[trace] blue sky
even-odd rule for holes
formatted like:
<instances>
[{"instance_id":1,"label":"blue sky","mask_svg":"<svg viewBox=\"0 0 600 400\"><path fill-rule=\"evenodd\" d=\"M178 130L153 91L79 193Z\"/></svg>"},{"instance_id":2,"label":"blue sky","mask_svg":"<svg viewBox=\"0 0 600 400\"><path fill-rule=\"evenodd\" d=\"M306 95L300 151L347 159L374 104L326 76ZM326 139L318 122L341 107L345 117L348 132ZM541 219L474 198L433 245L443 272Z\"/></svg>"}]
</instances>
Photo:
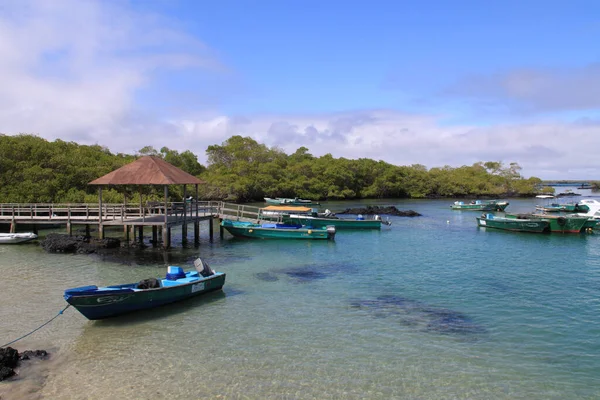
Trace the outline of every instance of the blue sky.
<instances>
[{"instance_id":1,"label":"blue sky","mask_svg":"<svg viewBox=\"0 0 600 400\"><path fill-rule=\"evenodd\" d=\"M206 147L238 133L290 152L304 145L315 155L331 153L336 157L381 159L399 165L418 163L429 167L469 165L478 161L519 162L525 175L553 179L600 179L600 159L589 150L600 145L600 1L371 1L177 1L9 0L0 4L0 58L9 61L0 67L0 77L9 84L0 86L0 133L29 132L48 138L102 144L114 151L133 152L146 145L194 151L204 163Z\"/></svg>"}]
</instances>

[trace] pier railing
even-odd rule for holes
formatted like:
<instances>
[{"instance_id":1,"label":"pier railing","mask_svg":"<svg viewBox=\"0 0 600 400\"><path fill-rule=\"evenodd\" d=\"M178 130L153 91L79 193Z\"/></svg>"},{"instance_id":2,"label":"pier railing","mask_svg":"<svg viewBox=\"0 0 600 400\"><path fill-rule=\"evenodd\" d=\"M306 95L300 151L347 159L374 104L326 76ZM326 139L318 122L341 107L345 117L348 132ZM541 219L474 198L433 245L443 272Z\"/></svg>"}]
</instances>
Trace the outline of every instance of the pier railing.
<instances>
[{"instance_id":1,"label":"pier railing","mask_svg":"<svg viewBox=\"0 0 600 400\"><path fill-rule=\"evenodd\" d=\"M99 223L102 216L102 223L110 221L128 223L152 220L159 223L166 215L169 224L177 224L196 217L205 217L210 216L241 221L251 221L272 220L276 217L264 215L261 211L261 207L217 201L200 201L196 202L169 202L165 209L165 204L160 202L150 202L140 205L139 203L117 204L106 203L101 206L97 203L0 203L0 222L9 223L15 221L21 223L29 221L33 223L45 224L54 223Z\"/></svg>"},{"instance_id":2,"label":"pier railing","mask_svg":"<svg viewBox=\"0 0 600 400\"><path fill-rule=\"evenodd\" d=\"M177 220L197 216L218 215L221 202L207 201L190 203L176 202L168 202L165 210L165 203L129 204L104 204L100 207L98 203L90 204L25 203L6 203L0 204L0 221L29 220L40 222L82 221L99 222L101 216L103 221L137 219L167 214L168 218Z\"/></svg>"}]
</instances>

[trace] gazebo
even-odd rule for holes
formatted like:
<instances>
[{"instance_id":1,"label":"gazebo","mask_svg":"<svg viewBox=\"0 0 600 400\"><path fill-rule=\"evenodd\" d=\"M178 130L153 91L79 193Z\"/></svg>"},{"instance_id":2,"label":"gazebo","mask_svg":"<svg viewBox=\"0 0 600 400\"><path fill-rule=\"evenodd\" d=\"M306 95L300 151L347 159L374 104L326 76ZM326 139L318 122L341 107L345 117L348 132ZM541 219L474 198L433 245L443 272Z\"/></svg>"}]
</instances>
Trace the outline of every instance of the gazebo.
<instances>
[{"instance_id":1,"label":"gazebo","mask_svg":"<svg viewBox=\"0 0 600 400\"><path fill-rule=\"evenodd\" d=\"M99 185L99 204L100 208L99 225L100 237L104 236L102 212L102 187L108 185L122 186L127 185L155 185L164 187L164 203L161 207L164 212L164 219L159 222L146 223L145 215L142 211L141 221L132 222L133 226L137 225L140 230L140 238L143 237L143 225L149 225L153 226L153 236L156 241L156 227L162 225L164 247L170 247L170 227L169 218L168 189L169 185L183 185L184 197L187 198L187 185L191 184L195 185L195 196L198 200L198 185L205 182L156 156L143 156L135 161L90 182L89 185ZM183 214L182 233L186 238L187 230L187 216L188 212L187 203L184 198L183 204ZM195 237L198 238L198 219L195 218ZM140 189L140 210L143 211L143 197ZM196 200L196 218L198 215L198 204Z\"/></svg>"}]
</instances>

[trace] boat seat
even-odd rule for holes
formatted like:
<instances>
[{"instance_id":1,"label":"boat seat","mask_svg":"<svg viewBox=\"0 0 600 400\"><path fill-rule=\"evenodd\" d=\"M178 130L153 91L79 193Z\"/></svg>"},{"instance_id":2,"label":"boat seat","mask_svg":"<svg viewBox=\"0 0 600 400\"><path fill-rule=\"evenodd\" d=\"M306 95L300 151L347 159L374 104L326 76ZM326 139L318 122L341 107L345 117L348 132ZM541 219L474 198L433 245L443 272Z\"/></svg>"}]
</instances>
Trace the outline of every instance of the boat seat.
<instances>
[{"instance_id":1,"label":"boat seat","mask_svg":"<svg viewBox=\"0 0 600 400\"><path fill-rule=\"evenodd\" d=\"M163 279L162 282L162 286L165 287L171 286L175 286L192 282L198 281L201 279L198 277L190 277L186 278L182 278L177 280L173 280Z\"/></svg>"}]
</instances>

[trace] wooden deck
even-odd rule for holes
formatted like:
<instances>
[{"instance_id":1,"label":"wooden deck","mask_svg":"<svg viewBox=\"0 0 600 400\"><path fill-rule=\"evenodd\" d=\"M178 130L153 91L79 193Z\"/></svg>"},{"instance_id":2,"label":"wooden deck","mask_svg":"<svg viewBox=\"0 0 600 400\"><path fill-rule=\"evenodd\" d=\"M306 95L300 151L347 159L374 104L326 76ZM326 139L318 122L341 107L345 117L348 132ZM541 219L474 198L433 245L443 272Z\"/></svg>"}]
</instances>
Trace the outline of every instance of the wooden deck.
<instances>
[{"instance_id":1,"label":"wooden deck","mask_svg":"<svg viewBox=\"0 0 600 400\"><path fill-rule=\"evenodd\" d=\"M183 235L187 235L187 224L194 223L195 239L198 238L199 223L203 221L209 221L211 238L212 238L213 218L260 222L260 208L255 206L242 205L217 201L200 201L191 203L175 202L167 203L166 210L164 203L150 202L144 205L136 204L99 204L11 203L0 204L0 224L10 224L10 232L16 232L19 224L26 224L35 228L50 225L64 225L70 234L73 225L97 226L100 237L104 237L104 227L121 226L129 236L130 229L138 228L142 238L143 227L152 227L154 237L158 228L162 228L163 236L166 236L167 247L170 247L170 229L175 226L181 226Z\"/></svg>"}]
</instances>

